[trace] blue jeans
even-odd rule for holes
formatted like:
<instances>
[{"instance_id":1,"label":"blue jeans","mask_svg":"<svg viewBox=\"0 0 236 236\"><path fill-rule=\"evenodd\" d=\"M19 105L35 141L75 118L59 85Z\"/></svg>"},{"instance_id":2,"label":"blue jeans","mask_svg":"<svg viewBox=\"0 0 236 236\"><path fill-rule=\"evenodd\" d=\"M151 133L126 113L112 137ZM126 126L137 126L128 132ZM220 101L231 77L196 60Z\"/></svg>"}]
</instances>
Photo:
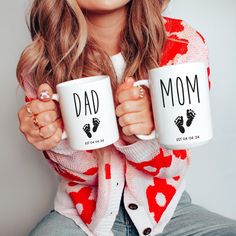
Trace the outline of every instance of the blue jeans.
<instances>
[{"instance_id":1,"label":"blue jeans","mask_svg":"<svg viewBox=\"0 0 236 236\"><path fill-rule=\"evenodd\" d=\"M180 200L173 216L162 233L157 236L188 236L192 235L197 236L236 236L236 221L231 219L209 211L203 207L193 204L189 195L185 190ZM87 234L82 231L79 226L74 223L74 221L60 214L53 209L49 214L44 217L31 232L28 236L86 236ZM115 236L137 236L139 235L134 225L124 207L123 201L121 201L120 209L112 229Z\"/></svg>"}]
</instances>

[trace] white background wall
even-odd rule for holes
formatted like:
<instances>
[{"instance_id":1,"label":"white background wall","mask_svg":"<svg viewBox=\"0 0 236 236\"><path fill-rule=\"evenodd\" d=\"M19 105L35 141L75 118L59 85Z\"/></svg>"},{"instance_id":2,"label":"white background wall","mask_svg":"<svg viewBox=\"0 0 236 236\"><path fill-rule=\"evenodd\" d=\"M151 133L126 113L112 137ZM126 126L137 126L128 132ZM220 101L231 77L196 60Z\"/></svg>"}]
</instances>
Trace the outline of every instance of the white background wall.
<instances>
[{"instance_id":1,"label":"white background wall","mask_svg":"<svg viewBox=\"0 0 236 236\"><path fill-rule=\"evenodd\" d=\"M193 150L192 166L189 172L189 177L187 189L192 196L193 202L206 207L211 210L232 218L236 219L236 160L234 151L236 136L235 118L236 114L235 96L236 82L235 74L236 62L236 0L230 0L197 0L173 0L165 14L171 16L184 19L203 34L207 41L210 52L211 75L212 85L211 95L214 129L214 139L207 145ZM2 83L0 87L0 106L1 110L0 135L0 235L9 236L22 236L27 235L29 231L53 206L53 200L56 189L57 179L54 173L49 167L43 156L26 142L18 129L17 111L23 103L23 94L21 90L17 91L17 84L15 74L15 69L20 53L29 42L30 38L25 24L24 17L29 1L25 0L1 1L0 12L0 79Z\"/></svg>"}]
</instances>

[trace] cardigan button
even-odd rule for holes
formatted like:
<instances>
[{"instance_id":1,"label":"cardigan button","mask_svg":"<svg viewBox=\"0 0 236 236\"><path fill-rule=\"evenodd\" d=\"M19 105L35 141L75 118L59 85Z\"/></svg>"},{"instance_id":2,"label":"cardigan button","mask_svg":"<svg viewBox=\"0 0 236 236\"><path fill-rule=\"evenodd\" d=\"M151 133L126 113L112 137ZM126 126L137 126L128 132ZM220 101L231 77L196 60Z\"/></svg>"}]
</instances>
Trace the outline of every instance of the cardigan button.
<instances>
[{"instance_id":1,"label":"cardigan button","mask_svg":"<svg viewBox=\"0 0 236 236\"><path fill-rule=\"evenodd\" d=\"M151 232L152 231L151 228L147 227L149 228L144 229L143 234L145 235L149 235Z\"/></svg>"},{"instance_id":2,"label":"cardigan button","mask_svg":"<svg viewBox=\"0 0 236 236\"><path fill-rule=\"evenodd\" d=\"M127 206L132 210L136 210L138 208L137 204L131 203Z\"/></svg>"}]
</instances>

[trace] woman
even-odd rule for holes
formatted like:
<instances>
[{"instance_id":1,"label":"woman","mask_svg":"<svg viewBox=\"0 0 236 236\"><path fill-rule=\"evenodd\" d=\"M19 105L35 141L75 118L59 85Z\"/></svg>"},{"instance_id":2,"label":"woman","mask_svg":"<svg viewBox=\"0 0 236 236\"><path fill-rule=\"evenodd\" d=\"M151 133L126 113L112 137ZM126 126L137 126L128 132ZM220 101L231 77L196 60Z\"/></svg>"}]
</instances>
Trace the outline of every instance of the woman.
<instances>
[{"instance_id":1,"label":"woman","mask_svg":"<svg viewBox=\"0 0 236 236\"><path fill-rule=\"evenodd\" d=\"M196 61L204 61L209 74L207 46L204 39L197 31L181 20L161 17L161 13L168 2L159 0L98 0L35 0L31 9L30 28L33 41L22 54L17 69L18 79L25 92L27 104L22 107L19 113L20 128L30 143L38 149L43 151L49 163L59 173L60 182L55 200L55 208L31 231L30 235L182 235L236 235L236 222L208 211L191 203L191 198L185 190L185 176L190 163L190 153L186 150L167 150L160 146L156 140L144 141L136 138L135 134L149 134L154 127L150 97L147 89L132 87L135 80L146 79L148 70L154 67ZM67 141L61 141L63 125L58 105L50 99L57 83L64 81L99 74L108 74L111 79L120 131L120 139L112 145L101 149L90 151L75 151L70 148Z\"/></svg>"}]
</instances>

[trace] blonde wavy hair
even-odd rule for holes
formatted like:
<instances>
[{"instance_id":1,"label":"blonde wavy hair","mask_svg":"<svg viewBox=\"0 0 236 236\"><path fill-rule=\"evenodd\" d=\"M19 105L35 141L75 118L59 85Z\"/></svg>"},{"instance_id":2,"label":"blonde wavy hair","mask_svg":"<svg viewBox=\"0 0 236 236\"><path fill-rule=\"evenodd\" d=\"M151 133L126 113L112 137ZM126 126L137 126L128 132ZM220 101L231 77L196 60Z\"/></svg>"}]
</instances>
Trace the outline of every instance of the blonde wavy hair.
<instances>
[{"instance_id":1,"label":"blonde wavy hair","mask_svg":"<svg viewBox=\"0 0 236 236\"><path fill-rule=\"evenodd\" d=\"M110 76L113 90L117 88L117 78L112 63L108 54L96 42L88 32L86 17L78 5L77 0L34 0L31 10L28 25L31 33L32 41L23 52L17 66L17 79L23 88L23 79L21 75L24 70L27 70L27 74L30 75L35 88L45 82L49 84L55 92L55 86L59 83L66 81L83 77L101 74L105 74ZM126 27L121 31L121 52L127 63L123 79L128 76L132 76L137 80L147 78L147 71L151 68L158 67L160 60L161 54L166 37L163 21L161 14L170 0L131 0L127 5L128 14Z\"/></svg>"}]
</instances>

